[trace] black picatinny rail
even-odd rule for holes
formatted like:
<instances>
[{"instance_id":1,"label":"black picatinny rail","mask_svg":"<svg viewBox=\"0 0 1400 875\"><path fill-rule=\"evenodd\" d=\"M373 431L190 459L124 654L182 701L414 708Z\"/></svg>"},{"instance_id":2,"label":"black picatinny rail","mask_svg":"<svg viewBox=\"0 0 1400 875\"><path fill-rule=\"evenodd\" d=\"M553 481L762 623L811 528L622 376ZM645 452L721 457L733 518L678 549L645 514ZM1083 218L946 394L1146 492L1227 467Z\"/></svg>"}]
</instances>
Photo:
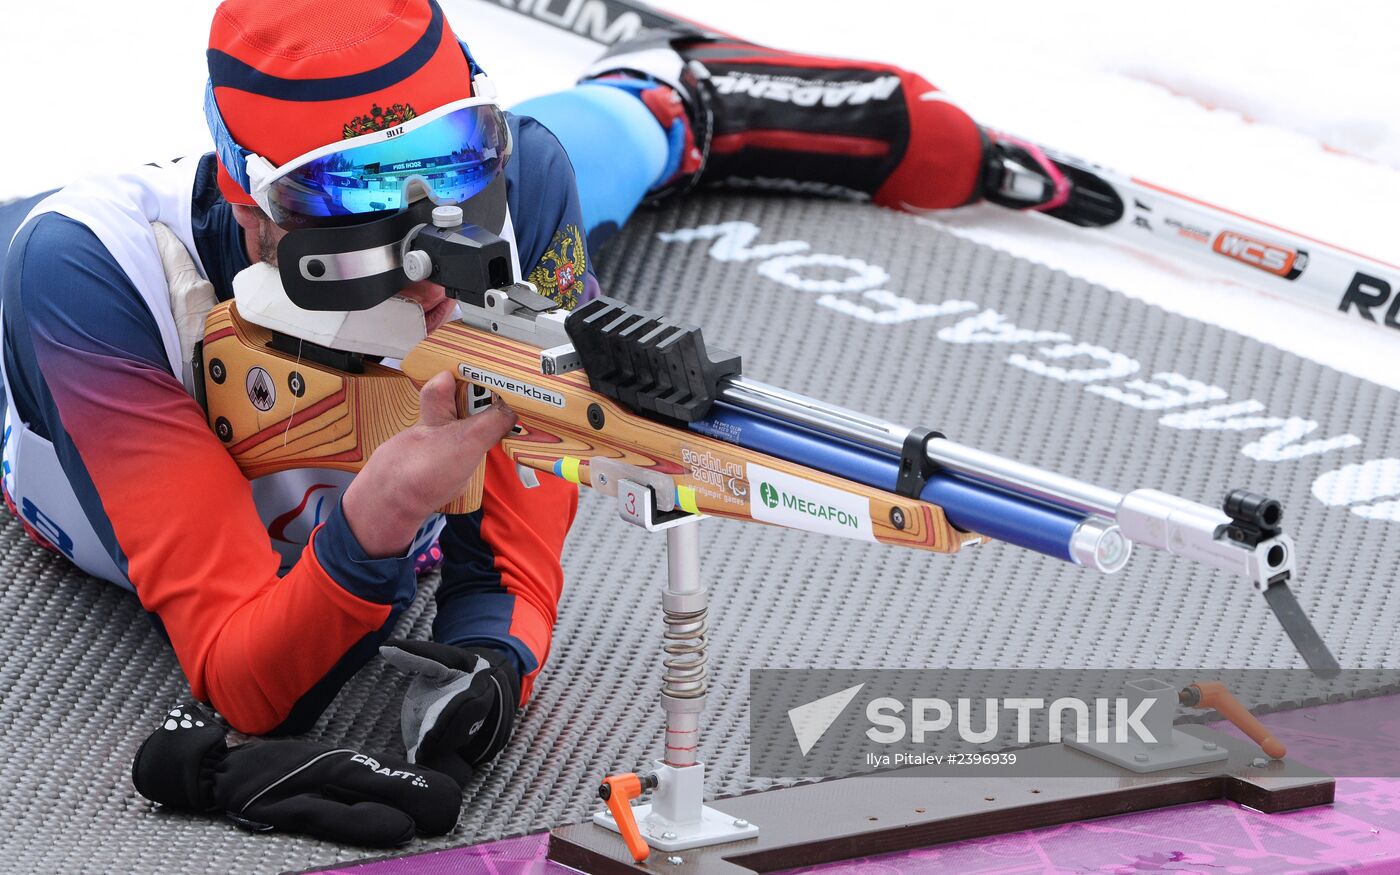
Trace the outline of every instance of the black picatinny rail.
<instances>
[{"instance_id":1,"label":"black picatinny rail","mask_svg":"<svg viewBox=\"0 0 1400 875\"><path fill-rule=\"evenodd\" d=\"M676 324L613 299L602 296L574 310L566 319L566 330L594 390L618 401L635 412L671 421L690 422L703 418L719 395L719 382L741 372L741 356L716 350L717 359L709 357L699 327Z\"/></svg>"}]
</instances>

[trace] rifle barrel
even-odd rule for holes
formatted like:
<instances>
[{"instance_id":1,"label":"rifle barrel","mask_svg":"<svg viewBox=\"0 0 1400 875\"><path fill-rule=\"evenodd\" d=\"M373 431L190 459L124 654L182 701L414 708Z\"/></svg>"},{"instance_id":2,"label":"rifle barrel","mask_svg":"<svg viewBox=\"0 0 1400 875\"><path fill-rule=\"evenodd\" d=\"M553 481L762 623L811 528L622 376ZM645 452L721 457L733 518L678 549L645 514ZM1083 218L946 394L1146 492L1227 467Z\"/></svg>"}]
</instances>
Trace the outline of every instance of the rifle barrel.
<instances>
[{"instance_id":1,"label":"rifle barrel","mask_svg":"<svg viewBox=\"0 0 1400 875\"><path fill-rule=\"evenodd\" d=\"M1121 561L1105 563L1096 549L1107 528L1114 528L1110 521L1057 507L942 470L930 477L918 499L940 506L951 523L961 530L975 532L1059 559L1107 571L1117 570ZM707 417L689 425L696 432L883 490L894 491L899 476L899 456L791 422L784 417L746 409L721 401L715 404Z\"/></svg>"},{"instance_id":2,"label":"rifle barrel","mask_svg":"<svg viewBox=\"0 0 1400 875\"><path fill-rule=\"evenodd\" d=\"M934 434L923 447L935 470L920 498L940 506L955 526L1106 572L1121 568L1134 541L1252 579L1260 589L1289 578L1295 565L1292 546L1282 534L1248 541L1227 537L1232 518L1218 509L1146 488L1125 494L966 446ZM690 424L712 436L893 492L911 429L736 375L720 383L719 398L706 421Z\"/></svg>"}]
</instances>

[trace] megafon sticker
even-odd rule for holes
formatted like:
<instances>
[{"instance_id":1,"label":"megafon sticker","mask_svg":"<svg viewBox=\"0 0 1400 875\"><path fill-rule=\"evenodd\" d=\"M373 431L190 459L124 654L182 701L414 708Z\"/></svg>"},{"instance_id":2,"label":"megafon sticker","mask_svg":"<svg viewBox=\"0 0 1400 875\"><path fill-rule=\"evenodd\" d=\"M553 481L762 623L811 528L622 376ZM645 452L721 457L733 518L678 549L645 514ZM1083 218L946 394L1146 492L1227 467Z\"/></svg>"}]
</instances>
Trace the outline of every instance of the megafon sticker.
<instances>
[{"instance_id":1,"label":"megafon sticker","mask_svg":"<svg viewBox=\"0 0 1400 875\"><path fill-rule=\"evenodd\" d=\"M1266 242L1234 231L1221 231L1215 239L1211 247L1215 252L1266 272L1291 280L1301 275L1308 263L1308 252Z\"/></svg>"},{"instance_id":2,"label":"megafon sticker","mask_svg":"<svg viewBox=\"0 0 1400 875\"><path fill-rule=\"evenodd\" d=\"M874 541L868 500L861 496L751 463L746 466L750 490L750 507L754 518L761 521L817 533Z\"/></svg>"}]
</instances>

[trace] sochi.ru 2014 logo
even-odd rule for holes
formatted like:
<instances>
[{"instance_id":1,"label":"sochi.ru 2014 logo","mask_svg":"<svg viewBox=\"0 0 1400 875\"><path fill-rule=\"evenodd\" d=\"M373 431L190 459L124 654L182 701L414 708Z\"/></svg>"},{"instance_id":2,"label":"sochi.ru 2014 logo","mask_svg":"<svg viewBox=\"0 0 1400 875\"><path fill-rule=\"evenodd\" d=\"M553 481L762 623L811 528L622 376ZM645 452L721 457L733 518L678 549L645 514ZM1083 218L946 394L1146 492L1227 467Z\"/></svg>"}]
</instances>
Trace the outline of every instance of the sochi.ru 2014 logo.
<instances>
[{"instance_id":1,"label":"sochi.ru 2014 logo","mask_svg":"<svg viewBox=\"0 0 1400 875\"><path fill-rule=\"evenodd\" d=\"M760 496L764 504L769 508L776 508L779 503L779 492L772 484L765 482L760 485Z\"/></svg>"}]
</instances>

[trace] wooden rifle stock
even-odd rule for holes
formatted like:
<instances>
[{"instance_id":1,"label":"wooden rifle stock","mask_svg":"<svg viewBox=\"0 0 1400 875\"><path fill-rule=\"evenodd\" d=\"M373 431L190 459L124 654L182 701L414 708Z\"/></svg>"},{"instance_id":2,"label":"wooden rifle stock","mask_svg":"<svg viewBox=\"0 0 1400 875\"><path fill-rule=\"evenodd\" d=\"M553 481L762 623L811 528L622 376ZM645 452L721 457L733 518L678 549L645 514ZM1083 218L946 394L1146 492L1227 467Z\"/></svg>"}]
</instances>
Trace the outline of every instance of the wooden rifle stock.
<instances>
[{"instance_id":1,"label":"wooden rifle stock","mask_svg":"<svg viewBox=\"0 0 1400 875\"><path fill-rule=\"evenodd\" d=\"M418 420L418 389L440 371L448 371L459 381L458 410L467 411L472 384L502 395L519 416L519 427L500 442L504 452L517 464L614 494L617 485L594 480L594 461L604 459L665 476L675 486L673 495L658 496L660 504L689 512L792 527L944 553L956 552L966 540L983 540L955 529L938 506L861 484L637 414L591 388L583 371L548 377L540 373L538 348L454 321L436 331L411 351L397 370L366 362L363 373L353 374L297 358L269 347L270 331L239 320L232 302L218 306L207 320L203 356L209 422L249 478L294 468L319 467L357 472L378 445ZM480 473L468 492L444 512L470 512L481 505ZM840 503L821 503L824 496L840 496Z\"/></svg>"},{"instance_id":2,"label":"wooden rifle stock","mask_svg":"<svg viewBox=\"0 0 1400 875\"><path fill-rule=\"evenodd\" d=\"M292 469L319 467L357 473L380 444L418 421L420 385L402 371L366 362L362 373L350 373L270 348L271 331L239 319L233 301L214 307L207 320L201 354L208 422L248 479ZM442 510L446 513L469 513L481 507L483 469L479 468L465 492ZM458 411L465 411L466 384L459 384Z\"/></svg>"}]
</instances>

